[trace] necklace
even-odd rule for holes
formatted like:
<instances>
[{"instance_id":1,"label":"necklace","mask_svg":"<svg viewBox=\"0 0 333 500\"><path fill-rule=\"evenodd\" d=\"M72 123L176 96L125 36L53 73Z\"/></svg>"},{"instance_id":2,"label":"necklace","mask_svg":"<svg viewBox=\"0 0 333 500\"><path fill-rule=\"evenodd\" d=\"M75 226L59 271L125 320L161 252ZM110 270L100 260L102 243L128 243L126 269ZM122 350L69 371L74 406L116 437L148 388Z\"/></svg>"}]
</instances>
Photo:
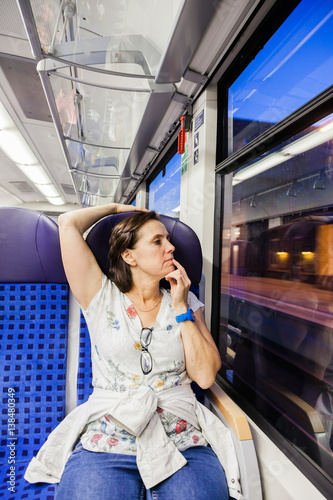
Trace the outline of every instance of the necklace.
<instances>
[{"instance_id":1,"label":"necklace","mask_svg":"<svg viewBox=\"0 0 333 500\"><path fill-rule=\"evenodd\" d=\"M151 308L147 310L143 310L137 307L137 305L132 301L131 301L135 308L136 309L141 312L149 312L153 310L160 304L162 297L161 291L160 293L160 297L157 303Z\"/></svg>"}]
</instances>

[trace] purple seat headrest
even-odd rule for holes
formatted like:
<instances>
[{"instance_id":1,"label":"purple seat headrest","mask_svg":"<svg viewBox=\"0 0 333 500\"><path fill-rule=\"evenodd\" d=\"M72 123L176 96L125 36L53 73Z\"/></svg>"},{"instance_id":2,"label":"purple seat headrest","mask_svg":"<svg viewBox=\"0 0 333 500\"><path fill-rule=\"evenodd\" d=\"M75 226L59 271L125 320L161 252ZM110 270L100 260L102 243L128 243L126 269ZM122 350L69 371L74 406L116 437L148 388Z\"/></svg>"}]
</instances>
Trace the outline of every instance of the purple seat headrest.
<instances>
[{"instance_id":1,"label":"purple seat headrest","mask_svg":"<svg viewBox=\"0 0 333 500\"><path fill-rule=\"evenodd\" d=\"M202 269L202 257L201 246L198 238L194 231L187 225L173 218L164 215L160 215L160 220L165 226L170 236L170 241L175 247L174 257L185 268L190 279L193 285L198 285L201 279ZM111 232L114 226L127 217L133 215L134 211L130 213L114 214L99 221L92 229L89 233L86 240L94 255L104 274L108 275L109 265L107 256L109 248L109 240Z\"/></svg>"},{"instance_id":2,"label":"purple seat headrest","mask_svg":"<svg viewBox=\"0 0 333 500\"><path fill-rule=\"evenodd\" d=\"M0 283L67 283L62 263L60 249L58 227L56 223L44 214L32 210L16 207L0 207Z\"/></svg>"}]
</instances>

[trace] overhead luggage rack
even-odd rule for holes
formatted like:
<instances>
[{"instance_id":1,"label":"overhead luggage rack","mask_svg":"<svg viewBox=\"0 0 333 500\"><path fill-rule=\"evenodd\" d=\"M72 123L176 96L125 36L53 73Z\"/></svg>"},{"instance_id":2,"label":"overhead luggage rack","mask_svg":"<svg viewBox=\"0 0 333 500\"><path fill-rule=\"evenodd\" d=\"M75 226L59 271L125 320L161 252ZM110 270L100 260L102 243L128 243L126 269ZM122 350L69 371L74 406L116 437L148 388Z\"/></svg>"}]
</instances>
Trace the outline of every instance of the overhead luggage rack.
<instances>
[{"instance_id":1,"label":"overhead luggage rack","mask_svg":"<svg viewBox=\"0 0 333 500\"><path fill-rule=\"evenodd\" d=\"M243 18L253 9L253 0L240 5L231 6L228 1L202 0L111 0L95 3L84 0L17 0L19 5L34 57L39 60L38 67L53 119L78 198L85 207L111 202L126 202L149 170L160 152L178 127L180 117L185 114L213 71L217 55L227 48L236 33L233 20L236 12ZM211 50L212 38L222 41ZM203 40L206 53L202 58L201 44ZM222 18L224 29L219 30ZM210 28L212 33L206 36Z\"/></svg>"},{"instance_id":2,"label":"overhead luggage rack","mask_svg":"<svg viewBox=\"0 0 333 500\"><path fill-rule=\"evenodd\" d=\"M37 68L40 74L51 111L73 179L80 196L81 203L85 205L95 205L113 201L113 196L141 124L145 119L150 127L160 120L160 116L175 90L173 85L156 85L153 81L146 79L135 79L107 74L99 74L92 70L66 66L60 62L44 58L38 64ZM126 68L133 65L123 64Z\"/></svg>"},{"instance_id":3,"label":"overhead luggage rack","mask_svg":"<svg viewBox=\"0 0 333 500\"><path fill-rule=\"evenodd\" d=\"M39 0L30 0L31 10L37 30L37 36L41 52L45 56L54 58L70 64L95 67L99 64L99 71L123 74L134 77L148 77L154 79L156 75L168 43L168 39L184 5L184 0L171 0L167 2L158 2L130 0L114 0L92 5L88 2L83 0L65 0L40 2ZM110 63L131 63L135 67L114 69L109 67Z\"/></svg>"}]
</instances>

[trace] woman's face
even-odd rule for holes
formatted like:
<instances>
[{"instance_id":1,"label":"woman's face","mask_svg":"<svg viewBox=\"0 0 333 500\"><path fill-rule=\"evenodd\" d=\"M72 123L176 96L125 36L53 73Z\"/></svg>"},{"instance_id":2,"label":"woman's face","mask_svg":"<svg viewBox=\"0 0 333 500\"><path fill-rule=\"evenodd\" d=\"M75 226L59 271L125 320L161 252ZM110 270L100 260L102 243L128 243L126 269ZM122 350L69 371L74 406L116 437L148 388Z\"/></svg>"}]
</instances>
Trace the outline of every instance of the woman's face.
<instances>
[{"instance_id":1,"label":"woman's face","mask_svg":"<svg viewBox=\"0 0 333 500\"><path fill-rule=\"evenodd\" d=\"M134 246L130 251L136 267L145 273L161 279L169 273L174 270L173 259L173 253L175 248L169 241L169 235L164 225L160 222L156 220L148 220L140 229L138 235L138 240Z\"/></svg>"}]
</instances>

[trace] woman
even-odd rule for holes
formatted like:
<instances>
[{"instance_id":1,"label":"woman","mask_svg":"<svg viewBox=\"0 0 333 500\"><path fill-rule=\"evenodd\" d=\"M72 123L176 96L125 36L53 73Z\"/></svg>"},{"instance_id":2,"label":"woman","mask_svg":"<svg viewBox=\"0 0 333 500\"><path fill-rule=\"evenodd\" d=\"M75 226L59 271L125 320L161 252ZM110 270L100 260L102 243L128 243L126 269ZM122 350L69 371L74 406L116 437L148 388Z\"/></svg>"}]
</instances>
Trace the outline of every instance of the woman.
<instances>
[{"instance_id":1,"label":"woman","mask_svg":"<svg viewBox=\"0 0 333 500\"><path fill-rule=\"evenodd\" d=\"M37 468L60 483L56 496L57 500L80 498L103 500L112 499L136 499L221 500L229 497L224 468L232 496L240 498L237 465L231 439L225 428L208 410L197 403L190 388L191 379L204 389L211 386L221 365L219 353L205 322L202 310L203 304L189 291L190 281L185 270L173 257L174 247L170 242L168 232L155 213L128 205L112 204L67 213L59 217L60 240L63 262L70 287L82 309L87 322L91 339L94 393L85 404L74 410L52 434L31 465L26 478L31 482ZM84 232L101 218L110 214L137 211L115 227L111 235L109 255L110 265L109 279L104 275L83 238ZM159 288L162 277L170 283L170 292ZM79 436L80 441L72 455L70 449ZM65 462L70 455L63 472L56 460ZM218 459L208 441L219 455Z\"/></svg>"}]
</instances>

